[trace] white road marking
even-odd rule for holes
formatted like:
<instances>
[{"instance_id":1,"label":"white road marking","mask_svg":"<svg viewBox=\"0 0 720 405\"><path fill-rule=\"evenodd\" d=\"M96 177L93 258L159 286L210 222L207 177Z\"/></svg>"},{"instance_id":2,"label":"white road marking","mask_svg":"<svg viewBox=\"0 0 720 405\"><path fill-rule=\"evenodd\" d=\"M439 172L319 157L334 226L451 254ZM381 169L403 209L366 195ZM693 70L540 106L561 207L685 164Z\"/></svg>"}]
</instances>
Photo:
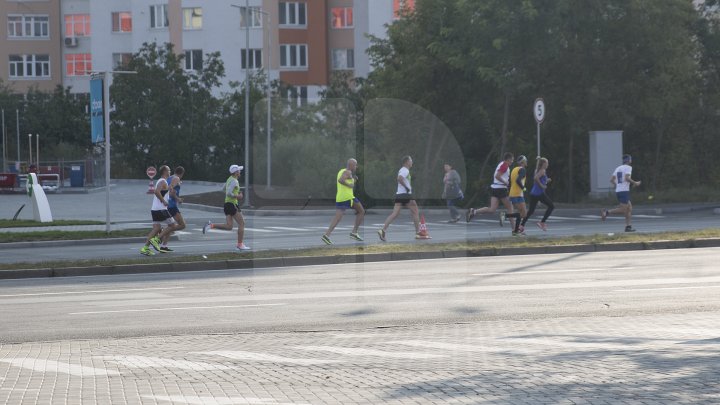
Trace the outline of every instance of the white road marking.
<instances>
[{"instance_id":1,"label":"white road marking","mask_svg":"<svg viewBox=\"0 0 720 405\"><path fill-rule=\"evenodd\" d=\"M246 360L264 362L288 364L308 365L329 364L337 363L340 361L334 360L312 359L307 359L291 358L264 353L259 353L243 351L211 351L207 352L190 352L196 354L215 355L237 360Z\"/></svg>"},{"instance_id":2,"label":"white road marking","mask_svg":"<svg viewBox=\"0 0 720 405\"><path fill-rule=\"evenodd\" d=\"M179 287L167 287L147 288L125 289L103 290L75 291L56 292L38 293L12 294L0 295L0 298L21 297L36 296L59 295L86 294L114 293L119 292L131 292L144 291L167 290L183 289L184 287L177 286Z\"/></svg>"},{"instance_id":3,"label":"white road marking","mask_svg":"<svg viewBox=\"0 0 720 405\"><path fill-rule=\"evenodd\" d=\"M129 355L118 355L114 356L97 356L96 358L120 364L127 368L138 369L156 368L173 369L178 369L196 371L231 370L237 368L222 365L209 363L170 359L166 358L152 357Z\"/></svg>"},{"instance_id":4,"label":"white road marking","mask_svg":"<svg viewBox=\"0 0 720 405\"><path fill-rule=\"evenodd\" d=\"M475 276L502 275L515 275L534 274L557 273L587 272L602 271L610 271L614 270L618 271L631 270L635 267L620 267L618 268L599 268L577 269L553 270L535 270L529 271L511 272L513 271L502 273L504 272L492 273L475 273L471 275Z\"/></svg>"},{"instance_id":5,"label":"white road marking","mask_svg":"<svg viewBox=\"0 0 720 405\"><path fill-rule=\"evenodd\" d=\"M161 308L136 309L120 310L97 311L75 312L68 315L79 315L95 314L116 313L142 312L163 311L192 310L218 309L235 308L277 306L287 305L283 303L272 303L270 304L258 304L236 305L205 306L183 307Z\"/></svg>"},{"instance_id":6,"label":"white road marking","mask_svg":"<svg viewBox=\"0 0 720 405\"><path fill-rule=\"evenodd\" d=\"M389 358L412 359L424 359L441 358L446 356L441 355L424 353L390 351L386 351L371 349L341 347L329 346L296 346L297 349L309 351L322 351L344 355L351 356L359 356L380 357Z\"/></svg>"},{"instance_id":7,"label":"white road marking","mask_svg":"<svg viewBox=\"0 0 720 405\"><path fill-rule=\"evenodd\" d=\"M693 289L716 288L720 288L720 285L714 285L710 286L696 286L674 287L651 288L641 289L621 289L613 290L613 292L624 292L647 291L651 291L672 290Z\"/></svg>"},{"instance_id":8,"label":"white road marking","mask_svg":"<svg viewBox=\"0 0 720 405\"><path fill-rule=\"evenodd\" d=\"M219 398L215 396L209 397L174 395L167 396L151 395L142 395L143 398L151 399L157 401L165 401L173 403L180 403L194 405L311 405L306 403L290 402L278 402L274 398L233 397Z\"/></svg>"},{"instance_id":9,"label":"white road marking","mask_svg":"<svg viewBox=\"0 0 720 405\"><path fill-rule=\"evenodd\" d=\"M93 377L100 376L121 375L117 371L89 367L43 359L26 358L24 359L0 359L0 362L8 363L13 366L27 369L43 373L48 373L46 372L66 374L81 377Z\"/></svg>"},{"instance_id":10,"label":"white road marking","mask_svg":"<svg viewBox=\"0 0 720 405\"><path fill-rule=\"evenodd\" d=\"M272 233L276 233L280 231L275 230L261 229L257 228L253 228L245 227L245 231L259 232Z\"/></svg>"},{"instance_id":11,"label":"white road marking","mask_svg":"<svg viewBox=\"0 0 720 405\"><path fill-rule=\"evenodd\" d=\"M461 344L454 343L438 342L415 340L404 340L402 341L392 341L386 343L416 347L436 349L452 351L472 352L495 353L531 353L535 353L539 350L533 350L525 348L519 348L515 347L509 348L498 347Z\"/></svg>"},{"instance_id":12,"label":"white road marking","mask_svg":"<svg viewBox=\"0 0 720 405\"><path fill-rule=\"evenodd\" d=\"M287 231L300 231L307 232L311 230L304 228L302 228L284 227L274 226L269 226L268 229L282 230Z\"/></svg>"}]
</instances>

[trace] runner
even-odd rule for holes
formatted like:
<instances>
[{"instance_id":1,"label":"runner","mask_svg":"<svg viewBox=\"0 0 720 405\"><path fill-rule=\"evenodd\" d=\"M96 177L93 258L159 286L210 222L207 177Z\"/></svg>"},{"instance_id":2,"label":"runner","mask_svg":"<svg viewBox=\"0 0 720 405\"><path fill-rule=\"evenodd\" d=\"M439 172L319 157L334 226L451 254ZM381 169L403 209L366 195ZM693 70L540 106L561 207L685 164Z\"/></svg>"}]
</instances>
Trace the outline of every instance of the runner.
<instances>
[{"instance_id":1,"label":"runner","mask_svg":"<svg viewBox=\"0 0 720 405\"><path fill-rule=\"evenodd\" d=\"M381 241L386 241L386 233L388 228L400 213L401 208L406 207L410 209L415 227L416 238L420 239L419 230L419 221L418 206L412 196L411 176L409 170L413 164L411 156L405 156L402 161L402 166L398 172L397 183L398 184L393 211L388 217L385 222L382 229L378 230L378 234Z\"/></svg>"},{"instance_id":2,"label":"runner","mask_svg":"<svg viewBox=\"0 0 720 405\"><path fill-rule=\"evenodd\" d=\"M347 161L347 166L339 171L337 175L336 212L327 231L320 239L325 243L331 246L332 242L329 237L332 232L344 215L346 209L353 208L356 214L354 227L349 237L358 241L364 241L358 232L360 224L362 223L365 211L359 199L355 197L353 191L357 177L354 173L357 168L357 160L352 158Z\"/></svg>"},{"instance_id":3,"label":"runner","mask_svg":"<svg viewBox=\"0 0 720 405\"><path fill-rule=\"evenodd\" d=\"M500 213L500 224L502 227L507 216L519 222L521 214L513 213L513 208L508 195L508 188L510 185L510 166L514 159L514 155L510 152L506 152L503 156L503 160L498 164L494 173L491 189L492 193L489 207L484 207L479 209L469 208L466 214L466 221L470 222L475 215L489 213L495 213L501 200L507 210L507 214L503 212Z\"/></svg>"},{"instance_id":4,"label":"runner","mask_svg":"<svg viewBox=\"0 0 720 405\"><path fill-rule=\"evenodd\" d=\"M168 180L169 186L168 184L169 191L168 196L168 211L173 218L177 223L176 231L180 231L186 228L186 224L182 215L179 210L178 204L182 204L183 200L180 196L180 190L182 182L181 180L184 175L184 169L181 165L175 168L173 176L170 176ZM173 250L167 247L167 243L163 240L163 246L169 251Z\"/></svg>"},{"instance_id":5,"label":"runner","mask_svg":"<svg viewBox=\"0 0 720 405\"><path fill-rule=\"evenodd\" d=\"M457 171L453 169L449 162L444 165L445 174L443 180L444 186L442 198L446 200L448 208L450 212L451 219L448 223L454 223L458 222L460 218L460 214L457 209L457 205L461 202L464 197L461 187L461 178Z\"/></svg>"},{"instance_id":6,"label":"runner","mask_svg":"<svg viewBox=\"0 0 720 405\"><path fill-rule=\"evenodd\" d=\"M627 154L623 156L623 164L616 168L613 176L611 177L610 182L615 185L616 191L616 196L619 203L619 206L611 210L601 209L601 218L604 222L606 217L611 214L624 214L626 223L625 232L636 232L631 224L632 206L630 198L630 186L632 185L636 187L641 185L641 181L636 181L631 178L632 170L632 159L631 155Z\"/></svg>"},{"instance_id":7,"label":"runner","mask_svg":"<svg viewBox=\"0 0 720 405\"><path fill-rule=\"evenodd\" d=\"M510 201L518 210L521 218L525 217L527 212L524 194L525 190L527 159L523 154L516 159L517 165L511 172L510 179L511 184L509 193ZM525 235L524 226L520 221L515 221L515 226L512 232L513 236Z\"/></svg>"},{"instance_id":8,"label":"runner","mask_svg":"<svg viewBox=\"0 0 720 405\"><path fill-rule=\"evenodd\" d=\"M554 210L554 205L550 198L546 195L547 184L552 180L546 176L546 173L549 163L548 159L541 157L537 159L537 164L533 180L533 186L530 193L530 206L528 212L524 217L521 225L524 227L529 218L533 215L537 206L538 202L542 202L547 208L541 221L536 224L543 231L547 231L546 221Z\"/></svg>"},{"instance_id":9,"label":"runner","mask_svg":"<svg viewBox=\"0 0 720 405\"><path fill-rule=\"evenodd\" d=\"M164 164L159 170L161 176L156 183L151 210L151 215L153 222L153 227L147 238L144 246L140 249L140 253L144 255L149 256L154 254L149 248L150 245L157 251L164 253L173 251L166 246L168 237L176 228L176 223L167 209L168 203L165 199L165 196L168 192L168 185L167 180L171 169ZM166 225L165 229L162 229L162 225ZM159 245L163 243L164 247Z\"/></svg>"},{"instance_id":10,"label":"runner","mask_svg":"<svg viewBox=\"0 0 720 405\"><path fill-rule=\"evenodd\" d=\"M251 248L244 244L243 240L245 227L245 222L241 211L238 206L239 202L244 196L240 189L238 178L244 167L233 164L229 167L230 176L226 181L224 188L225 194L224 212L226 217L226 224L215 224L209 221L202 229L204 235L208 229L218 229L230 231L233 229L233 218L238 225L236 249L241 251L250 250Z\"/></svg>"}]
</instances>

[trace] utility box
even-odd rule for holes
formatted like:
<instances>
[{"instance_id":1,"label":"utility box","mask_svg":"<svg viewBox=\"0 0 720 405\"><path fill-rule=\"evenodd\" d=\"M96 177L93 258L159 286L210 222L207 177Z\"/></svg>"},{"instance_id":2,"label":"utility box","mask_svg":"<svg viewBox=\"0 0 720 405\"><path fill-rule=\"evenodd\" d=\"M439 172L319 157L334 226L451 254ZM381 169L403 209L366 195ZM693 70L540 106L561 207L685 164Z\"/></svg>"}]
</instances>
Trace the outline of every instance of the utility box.
<instances>
[{"instance_id":1,"label":"utility box","mask_svg":"<svg viewBox=\"0 0 720 405\"><path fill-rule=\"evenodd\" d=\"M84 187L84 169L82 165L71 165L70 180L71 187Z\"/></svg>"},{"instance_id":2,"label":"utility box","mask_svg":"<svg viewBox=\"0 0 720 405\"><path fill-rule=\"evenodd\" d=\"M610 178L612 176L614 169L622 163L623 147L623 131L617 130L615 131L593 131L589 132L590 163L590 184L591 188L589 196L597 198L607 196L608 193L613 190Z\"/></svg>"}]
</instances>

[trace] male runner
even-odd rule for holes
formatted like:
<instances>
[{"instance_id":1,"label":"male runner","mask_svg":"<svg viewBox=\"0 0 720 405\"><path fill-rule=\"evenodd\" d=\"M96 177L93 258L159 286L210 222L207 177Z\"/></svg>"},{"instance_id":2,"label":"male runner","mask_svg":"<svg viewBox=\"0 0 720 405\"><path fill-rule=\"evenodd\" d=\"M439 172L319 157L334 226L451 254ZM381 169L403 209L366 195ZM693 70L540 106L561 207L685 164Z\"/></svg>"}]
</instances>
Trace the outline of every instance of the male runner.
<instances>
[{"instance_id":1,"label":"male runner","mask_svg":"<svg viewBox=\"0 0 720 405\"><path fill-rule=\"evenodd\" d=\"M513 208L508 195L508 189L510 186L510 166L514 159L514 155L510 152L506 152L503 156L503 160L497 166L493 176L493 182L491 185L491 199L489 207L484 207L479 209L469 208L466 214L466 221L470 222L475 215L489 213L495 213L498 207L500 200L507 209L507 214L500 212L500 224L502 227L507 216L519 221L521 215L513 212Z\"/></svg>"},{"instance_id":2,"label":"male runner","mask_svg":"<svg viewBox=\"0 0 720 405\"><path fill-rule=\"evenodd\" d=\"M632 185L636 187L641 185L640 181L633 180L631 177L632 171L632 156L626 153L623 157L623 164L616 168L613 175L609 180L616 187L616 197L620 205L612 210L601 209L601 218L604 222L606 217L611 214L624 214L625 218L625 232L635 232L635 229L631 226L632 206L630 198L630 186Z\"/></svg>"},{"instance_id":3,"label":"male runner","mask_svg":"<svg viewBox=\"0 0 720 405\"><path fill-rule=\"evenodd\" d=\"M202 229L204 235L208 229L220 229L230 231L233 229L233 218L238 225L236 249L240 251L250 250L251 248L244 244L243 240L244 236L245 224L244 218L239 207L239 200L243 199L243 194L240 190L238 179L243 168L243 166L232 164L229 169L230 176L226 181L224 188L225 194L224 212L226 217L226 224L215 224L209 221Z\"/></svg>"},{"instance_id":4,"label":"male runner","mask_svg":"<svg viewBox=\"0 0 720 405\"><path fill-rule=\"evenodd\" d=\"M148 236L144 246L140 249L140 253L144 255L149 256L154 254L148 247L152 245L154 249L160 252L165 253L172 251L166 245L168 237L176 228L176 223L167 209L168 203L165 199L165 196L168 192L168 185L167 180L171 169L164 164L160 169L160 177L156 183L154 195L151 210L151 215L153 222L153 226L151 231ZM162 225L166 225L165 229L162 229ZM159 246L162 242L165 246Z\"/></svg>"},{"instance_id":5,"label":"male runner","mask_svg":"<svg viewBox=\"0 0 720 405\"><path fill-rule=\"evenodd\" d=\"M184 169L181 165L174 169L174 174L168 178L168 186L169 190L168 195L168 211L177 223L176 232L186 228L186 224L182 215L179 210L178 204L182 204L183 200L180 196L180 190L182 182L181 180L184 175ZM173 250L167 247L167 243L163 240L163 245L168 252Z\"/></svg>"},{"instance_id":6,"label":"male runner","mask_svg":"<svg viewBox=\"0 0 720 405\"><path fill-rule=\"evenodd\" d=\"M415 227L416 238L422 238L419 234L419 218L418 207L412 195L411 176L409 170L413 164L411 156L404 156L402 162L402 166L398 172L397 181L398 186L395 198L393 212L389 215L384 224L382 229L378 230L378 234L381 241L386 241L386 232L391 223L396 219L400 212L401 208L406 207L410 209Z\"/></svg>"},{"instance_id":7,"label":"male runner","mask_svg":"<svg viewBox=\"0 0 720 405\"><path fill-rule=\"evenodd\" d=\"M355 197L353 191L357 177L354 173L357 168L357 160L352 158L347 161L346 168L341 169L337 174L336 213L327 230L320 240L331 246L332 242L329 237L332 232L342 218L346 209L353 208L356 214L354 227L349 237L358 241L364 241L358 232L360 224L362 223L365 211L359 199Z\"/></svg>"}]
</instances>

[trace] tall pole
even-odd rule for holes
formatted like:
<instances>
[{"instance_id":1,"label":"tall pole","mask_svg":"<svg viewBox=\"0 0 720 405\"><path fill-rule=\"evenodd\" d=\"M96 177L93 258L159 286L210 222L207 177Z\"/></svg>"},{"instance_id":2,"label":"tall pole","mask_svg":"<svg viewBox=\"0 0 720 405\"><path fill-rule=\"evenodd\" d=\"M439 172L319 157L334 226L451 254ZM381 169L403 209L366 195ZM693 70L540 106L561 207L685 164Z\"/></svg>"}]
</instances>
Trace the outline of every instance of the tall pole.
<instances>
[{"instance_id":1,"label":"tall pole","mask_svg":"<svg viewBox=\"0 0 720 405\"><path fill-rule=\"evenodd\" d=\"M0 168L0 171L4 171L8 170L7 165L7 153L6 134L5 117L5 113L4 109L1 109L1 117L2 133L3 155L3 159L2 168Z\"/></svg>"},{"instance_id":2,"label":"tall pole","mask_svg":"<svg viewBox=\"0 0 720 405\"><path fill-rule=\"evenodd\" d=\"M38 173L40 172L40 168L39 151L39 134L36 134L36 162L35 162L38 167Z\"/></svg>"},{"instance_id":3,"label":"tall pole","mask_svg":"<svg viewBox=\"0 0 720 405\"><path fill-rule=\"evenodd\" d=\"M246 82L245 91L245 169L245 189L243 207L250 207L250 180L249 176L250 168L249 143L250 119L250 110L249 106L250 98L250 78L249 59L250 41L249 37L250 31L250 15L249 0L246 0L245 16L246 32L246 51L245 84Z\"/></svg>"},{"instance_id":4,"label":"tall pole","mask_svg":"<svg viewBox=\"0 0 720 405\"><path fill-rule=\"evenodd\" d=\"M21 161L20 160L20 139L19 118L19 109L16 109L16 126L17 146L17 162Z\"/></svg>"},{"instance_id":5,"label":"tall pole","mask_svg":"<svg viewBox=\"0 0 720 405\"><path fill-rule=\"evenodd\" d=\"M28 165L31 165L32 163L32 134L28 134L29 140L29 160Z\"/></svg>"},{"instance_id":6,"label":"tall pole","mask_svg":"<svg viewBox=\"0 0 720 405\"><path fill-rule=\"evenodd\" d=\"M541 155L540 144L540 122L538 122L537 125L537 156L539 157L543 155Z\"/></svg>"},{"instance_id":7,"label":"tall pole","mask_svg":"<svg viewBox=\"0 0 720 405\"><path fill-rule=\"evenodd\" d=\"M103 72L103 102L104 124L105 146L105 177L106 199L106 233L110 234L110 150L111 146L110 129L109 93L109 81L112 73L107 72Z\"/></svg>"},{"instance_id":8,"label":"tall pole","mask_svg":"<svg viewBox=\"0 0 720 405\"><path fill-rule=\"evenodd\" d=\"M271 37L272 33L271 28L271 18L269 13L266 13L267 18L268 40L267 46L268 50L267 61L267 89L266 87L267 95L267 125L266 123L267 131L267 173L266 190L272 190L271 181L271 141L272 137L271 118L271 80L270 76L271 68L271 62L272 44Z\"/></svg>"}]
</instances>

